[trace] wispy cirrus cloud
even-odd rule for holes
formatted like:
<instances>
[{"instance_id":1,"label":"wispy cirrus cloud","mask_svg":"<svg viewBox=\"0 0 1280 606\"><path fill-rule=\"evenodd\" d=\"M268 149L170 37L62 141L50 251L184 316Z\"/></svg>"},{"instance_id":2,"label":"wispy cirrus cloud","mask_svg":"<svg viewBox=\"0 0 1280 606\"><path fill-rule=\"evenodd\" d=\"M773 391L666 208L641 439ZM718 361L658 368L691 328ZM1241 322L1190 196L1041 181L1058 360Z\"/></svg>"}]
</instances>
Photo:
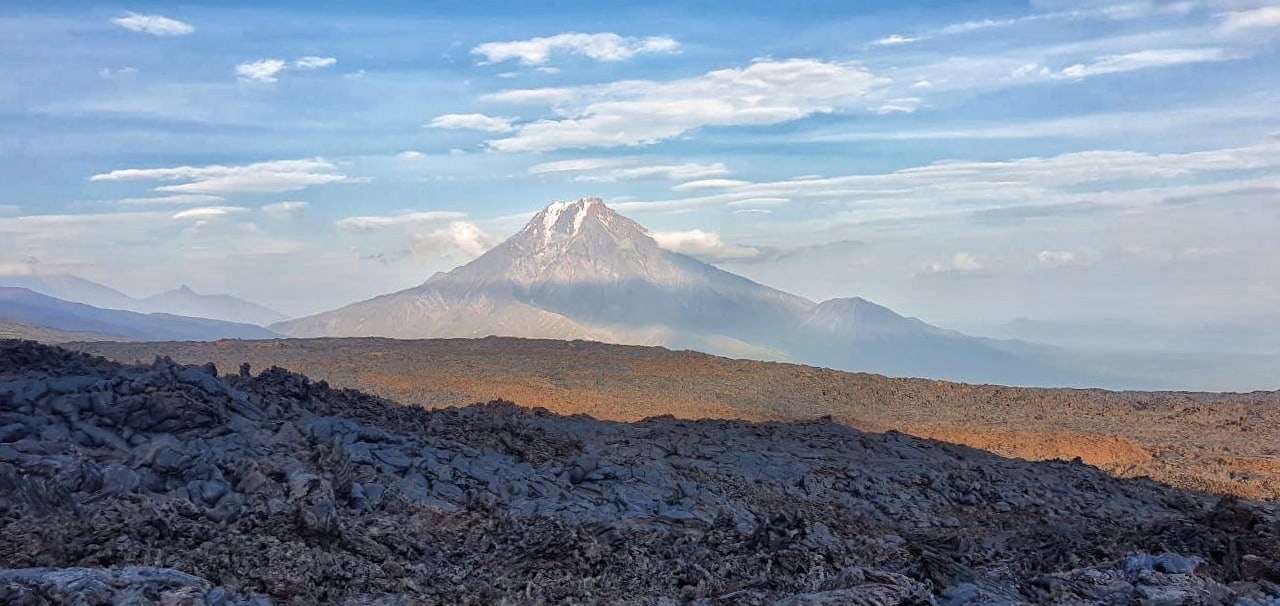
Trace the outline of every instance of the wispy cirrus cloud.
<instances>
[{"instance_id":1,"label":"wispy cirrus cloud","mask_svg":"<svg viewBox=\"0 0 1280 606\"><path fill-rule=\"evenodd\" d=\"M247 208L235 206L215 206L213 207L203 207L184 210L173 214L172 219L177 220L204 221L223 218L248 212Z\"/></svg>"},{"instance_id":2,"label":"wispy cirrus cloud","mask_svg":"<svg viewBox=\"0 0 1280 606\"><path fill-rule=\"evenodd\" d=\"M193 33L196 29L191 25L185 22L160 15L147 15L129 12L123 16L111 19L112 23L127 30L159 36L181 36Z\"/></svg>"},{"instance_id":3,"label":"wispy cirrus cloud","mask_svg":"<svg viewBox=\"0 0 1280 606\"><path fill-rule=\"evenodd\" d=\"M1280 6L1261 6L1242 10L1234 10L1223 13L1219 33L1226 35L1232 35L1261 32L1275 33L1280 31Z\"/></svg>"},{"instance_id":4,"label":"wispy cirrus cloud","mask_svg":"<svg viewBox=\"0 0 1280 606\"><path fill-rule=\"evenodd\" d=\"M185 166L166 168L121 169L90 176L90 182L132 181L184 181L178 184L156 187L154 191L167 192L213 194L240 192L276 193L303 189L310 186L357 180L339 172L336 164L320 158L315 159L271 161L238 166L213 165L202 167Z\"/></svg>"},{"instance_id":5,"label":"wispy cirrus cloud","mask_svg":"<svg viewBox=\"0 0 1280 606\"><path fill-rule=\"evenodd\" d=\"M716 179L702 179L690 181L673 186L672 189L678 191L683 191L732 188L745 185L749 185L752 182L743 180L718 178Z\"/></svg>"},{"instance_id":6,"label":"wispy cirrus cloud","mask_svg":"<svg viewBox=\"0 0 1280 606\"><path fill-rule=\"evenodd\" d=\"M224 199L220 196L205 194L173 194L175 195L123 198L115 201L119 204L129 206L175 206L199 204L209 204L219 202Z\"/></svg>"},{"instance_id":7,"label":"wispy cirrus cloud","mask_svg":"<svg viewBox=\"0 0 1280 606\"><path fill-rule=\"evenodd\" d=\"M355 216L342 219L335 223L341 229L352 232L370 232L381 229L393 227L403 227L465 218L466 214L461 212L447 211L413 211L396 214L386 215Z\"/></svg>"},{"instance_id":8,"label":"wispy cirrus cloud","mask_svg":"<svg viewBox=\"0 0 1280 606\"><path fill-rule=\"evenodd\" d=\"M563 175L574 181L599 182L609 182L639 180L683 180L717 177L729 174L731 170L723 163L700 163L696 162L670 163L643 157L626 157L622 158L588 158L540 163L532 166L526 171L532 175Z\"/></svg>"},{"instance_id":9,"label":"wispy cirrus cloud","mask_svg":"<svg viewBox=\"0 0 1280 606\"><path fill-rule=\"evenodd\" d=\"M474 130L497 133L509 132L514 130L512 118L485 115L480 113L472 113L468 114L447 114L435 117L424 127L451 130Z\"/></svg>"},{"instance_id":10,"label":"wispy cirrus cloud","mask_svg":"<svg viewBox=\"0 0 1280 606\"><path fill-rule=\"evenodd\" d=\"M309 202L301 201L282 201L261 206L260 211L270 217L277 219L291 219L301 216L310 206Z\"/></svg>"},{"instance_id":11,"label":"wispy cirrus cloud","mask_svg":"<svg viewBox=\"0 0 1280 606\"><path fill-rule=\"evenodd\" d=\"M503 152L544 151L567 148L638 146L670 139L700 127L715 126L776 124L843 109L879 105L866 99L873 90L890 82L855 63L826 62L811 58L776 61L761 60L743 68L710 71L698 77L666 81L634 80L598 86L504 91L487 96L487 100L520 103L555 103L561 116L518 125L511 136L488 141L489 148Z\"/></svg>"},{"instance_id":12,"label":"wispy cirrus cloud","mask_svg":"<svg viewBox=\"0 0 1280 606\"><path fill-rule=\"evenodd\" d=\"M1202 48L1156 49L1116 55L1103 56L1088 64L1080 63L1065 67L1050 76L1069 79L1081 79L1093 76L1126 72L1157 67L1163 67L1188 64L1227 61L1240 56L1220 47L1206 47Z\"/></svg>"},{"instance_id":13,"label":"wispy cirrus cloud","mask_svg":"<svg viewBox=\"0 0 1280 606\"><path fill-rule=\"evenodd\" d=\"M877 46L892 46L912 43L920 40L920 37L906 36L898 34L894 34L877 40L873 44Z\"/></svg>"},{"instance_id":14,"label":"wispy cirrus cloud","mask_svg":"<svg viewBox=\"0 0 1280 606\"><path fill-rule=\"evenodd\" d=\"M1183 153L1156 153L1109 150L1094 150L1064 153L1055 156L1018 158L1002 161L941 161L891 172L822 177L810 177L737 185L727 191L698 196L665 200L619 202L613 206L626 212L662 212L728 204L752 198L775 198L796 201L838 202L850 209L847 218L855 222L924 216L989 217L993 224L1004 218L1002 209L1021 208L1007 218L1056 216L1065 213L1158 204L1171 197L1190 195L1198 199L1241 189L1245 185L1264 192L1280 183L1275 176L1254 176L1252 172L1280 170L1280 141L1268 140L1254 145ZM1183 181L1198 177L1209 181L1189 187Z\"/></svg>"},{"instance_id":15,"label":"wispy cirrus cloud","mask_svg":"<svg viewBox=\"0 0 1280 606\"><path fill-rule=\"evenodd\" d=\"M546 37L538 37L522 40L483 43L472 49L472 54L483 57L482 65L517 60L523 65L536 66L545 64L557 53L583 56L598 61L614 62L628 59L645 54L670 54L680 51L680 43L670 37L658 36L641 38L621 36L615 33L564 33Z\"/></svg>"}]
</instances>

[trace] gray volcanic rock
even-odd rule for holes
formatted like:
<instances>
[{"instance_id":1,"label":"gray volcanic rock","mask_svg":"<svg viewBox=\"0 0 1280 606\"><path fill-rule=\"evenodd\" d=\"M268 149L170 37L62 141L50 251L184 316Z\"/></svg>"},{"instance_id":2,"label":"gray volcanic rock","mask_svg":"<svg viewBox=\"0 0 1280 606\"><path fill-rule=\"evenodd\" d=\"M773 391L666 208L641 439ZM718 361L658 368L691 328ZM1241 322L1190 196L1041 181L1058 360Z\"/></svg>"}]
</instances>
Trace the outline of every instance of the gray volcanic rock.
<instances>
[{"instance_id":1,"label":"gray volcanic rock","mask_svg":"<svg viewBox=\"0 0 1280 606\"><path fill-rule=\"evenodd\" d=\"M126 366L33 343L0 342L0 594L34 603L171 595L179 603L238 603L256 599L287 603L686 603L705 604L1219 603L1260 604L1279 599L1280 519L1274 506L1179 491L1152 482L1118 480L1077 462L1030 463L896 434L867 434L826 421L763 424L654 418L630 425L559 416L502 402L432 411L403 406L276 369L219 378L213 366L180 366L162 358L146 366ZM169 570L132 568L160 562Z\"/></svg>"}]
</instances>

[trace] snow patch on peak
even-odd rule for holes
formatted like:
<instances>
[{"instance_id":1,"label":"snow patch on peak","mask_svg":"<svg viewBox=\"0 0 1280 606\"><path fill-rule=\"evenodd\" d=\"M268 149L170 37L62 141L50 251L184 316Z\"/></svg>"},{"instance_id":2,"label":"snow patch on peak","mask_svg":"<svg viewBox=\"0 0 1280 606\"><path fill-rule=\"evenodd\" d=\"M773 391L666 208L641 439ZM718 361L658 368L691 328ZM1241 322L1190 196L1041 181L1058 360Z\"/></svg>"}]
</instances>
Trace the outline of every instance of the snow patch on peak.
<instances>
[{"instance_id":1,"label":"snow patch on peak","mask_svg":"<svg viewBox=\"0 0 1280 606\"><path fill-rule=\"evenodd\" d=\"M553 229L559 218L564 211L572 203L568 202L556 201L547 206L543 213L543 226L545 231L549 234Z\"/></svg>"},{"instance_id":2,"label":"snow patch on peak","mask_svg":"<svg viewBox=\"0 0 1280 606\"><path fill-rule=\"evenodd\" d=\"M592 201L588 201L583 204L581 208L577 210L574 219L573 235L577 235L581 230L583 223L586 218L588 209L593 203Z\"/></svg>"},{"instance_id":3,"label":"snow patch on peak","mask_svg":"<svg viewBox=\"0 0 1280 606\"><path fill-rule=\"evenodd\" d=\"M604 206L601 198L584 198L574 201L553 201L540 213L544 245L549 245L555 238L558 233L556 226L560 224L566 213L572 213L572 230L566 236L571 237L577 236L581 232L590 210L596 206ZM526 226L526 230L531 228L537 223L536 219Z\"/></svg>"}]
</instances>

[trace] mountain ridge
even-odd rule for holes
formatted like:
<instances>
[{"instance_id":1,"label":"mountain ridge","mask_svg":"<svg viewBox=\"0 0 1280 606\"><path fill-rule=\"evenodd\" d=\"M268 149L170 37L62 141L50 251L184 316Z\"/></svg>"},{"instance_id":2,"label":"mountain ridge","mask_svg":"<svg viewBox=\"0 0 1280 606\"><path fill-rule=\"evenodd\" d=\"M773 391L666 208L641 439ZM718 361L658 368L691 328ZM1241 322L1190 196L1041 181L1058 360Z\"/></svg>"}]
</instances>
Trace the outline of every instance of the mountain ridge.
<instances>
[{"instance_id":1,"label":"mountain ridge","mask_svg":"<svg viewBox=\"0 0 1280 606\"><path fill-rule=\"evenodd\" d=\"M1161 387L1159 381L1139 380L1063 362L1052 349L979 338L940 328L855 296L818 302L764 285L686 255L663 249L643 226L608 207L599 197L553 202L534 215L521 230L473 260L448 272L435 274L418 286L364 300L330 311L270 325L271 329L292 337L352 337L435 338L501 336L596 340L605 342L693 349L726 356L793 361L847 370L973 382L1047 386Z\"/></svg>"},{"instance_id":2,"label":"mountain ridge","mask_svg":"<svg viewBox=\"0 0 1280 606\"><path fill-rule=\"evenodd\" d=\"M228 338L263 339L278 337L276 333L260 326L160 313L147 314L125 310L105 309L52 297L24 288L0 286L0 319L32 327L52 329L68 333L89 333L122 337L127 339L152 341L171 340L212 340Z\"/></svg>"},{"instance_id":3,"label":"mountain ridge","mask_svg":"<svg viewBox=\"0 0 1280 606\"><path fill-rule=\"evenodd\" d=\"M197 293L184 283L177 288L141 298L134 297L108 286L70 274L35 274L23 276L0 276L0 286L24 288L54 298L104 309L121 310L145 314L160 313L263 326L285 320L288 316L272 309L232 295Z\"/></svg>"}]
</instances>

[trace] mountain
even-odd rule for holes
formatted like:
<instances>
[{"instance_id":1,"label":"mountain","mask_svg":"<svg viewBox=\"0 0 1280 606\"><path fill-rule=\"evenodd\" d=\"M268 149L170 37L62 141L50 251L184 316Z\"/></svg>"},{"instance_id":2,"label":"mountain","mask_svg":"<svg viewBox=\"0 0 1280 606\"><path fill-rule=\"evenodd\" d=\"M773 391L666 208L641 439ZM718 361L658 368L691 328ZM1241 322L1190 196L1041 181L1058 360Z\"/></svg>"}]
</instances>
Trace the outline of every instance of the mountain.
<instances>
[{"instance_id":1,"label":"mountain","mask_svg":"<svg viewBox=\"0 0 1280 606\"><path fill-rule=\"evenodd\" d=\"M147 314L121 310L104 309L54 298L24 288L0 287L0 320L66 332L84 332L118 336L127 339L151 341L168 340L188 340L201 341L228 338L251 339L268 339L280 336L260 326L157 313Z\"/></svg>"},{"instance_id":2,"label":"mountain","mask_svg":"<svg viewBox=\"0 0 1280 606\"><path fill-rule=\"evenodd\" d=\"M140 301L142 309L205 318L264 326L287 319L284 314L254 303L228 295L212 295L195 293L188 285L183 285L178 288L145 298Z\"/></svg>"},{"instance_id":3,"label":"mountain","mask_svg":"<svg viewBox=\"0 0 1280 606\"><path fill-rule=\"evenodd\" d=\"M420 286L314 316L274 325L273 329L294 336L471 337L494 335L597 340L626 343L699 345L709 340L730 343L742 340L742 349L758 349L749 338L765 337L814 305L809 301L762 285L688 257L663 250L638 223L619 215L595 198L554 203L539 213L518 233L468 264L447 273L437 274Z\"/></svg>"},{"instance_id":4,"label":"mountain","mask_svg":"<svg viewBox=\"0 0 1280 606\"><path fill-rule=\"evenodd\" d=\"M1004 338L1018 339L1069 347L1113 351L1175 352L1232 355L1246 354L1267 355L1280 354L1280 322L1272 315L1248 317L1212 318L1195 323L1187 322L1172 324L1145 324L1119 320L1095 320L1088 322L1059 322L1022 318L978 329L983 334Z\"/></svg>"},{"instance_id":5,"label":"mountain","mask_svg":"<svg viewBox=\"0 0 1280 606\"><path fill-rule=\"evenodd\" d=\"M254 303L228 295L210 295L197 293L184 284L176 289L141 299L136 298L104 285L72 275L52 274L50 275L8 276L0 277L0 286L24 288L55 298L100 308L132 311L142 313L161 313L264 326L287 319L284 314Z\"/></svg>"},{"instance_id":6,"label":"mountain","mask_svg":"<svg viewBox=\"0 0 1280 606\"><path fill-rule=\"evenodd\" d=\"M105 285L72 275L60 274L48 275L8 276L0 277L0 286L23 288L52 297L102 308L139 311L139 300Z\"/></svg>"},{"instance_id":7,"label":"mountain","mask_svg":"<svg viewBox=\"0 0 1280 606\"><path fill-rule=\"evenodd\" d=\"M729 356L798 361L850 370L954 380L1039 385L1129 386L1139 384L1103 371L1085 370L1059 362L1054 350L1018 343L976 338L945 330L858 298L836 299L819 303L769 287L659 246L643 227L609 208L597 198L553 203L534 216L519 232L468 264L436 275L417 287L359 302L333 311L272 325L272 329L293 337L360 336L419 338L506 336L589 340L695 349Z\"/></svg>"},{"instance_id":8,"label":"mountain","mask_svg":"<svg viewBox=\"0 0 1280 606\"><path fill-rule=\"evenodd\" d=\"M107 341L113 341L120 342L133 340L122 336L90 332L69 332L55 329L0 320L0 339L18 339L38 341L44 343L96 342Z\"/></svg>"}]
</instances>

